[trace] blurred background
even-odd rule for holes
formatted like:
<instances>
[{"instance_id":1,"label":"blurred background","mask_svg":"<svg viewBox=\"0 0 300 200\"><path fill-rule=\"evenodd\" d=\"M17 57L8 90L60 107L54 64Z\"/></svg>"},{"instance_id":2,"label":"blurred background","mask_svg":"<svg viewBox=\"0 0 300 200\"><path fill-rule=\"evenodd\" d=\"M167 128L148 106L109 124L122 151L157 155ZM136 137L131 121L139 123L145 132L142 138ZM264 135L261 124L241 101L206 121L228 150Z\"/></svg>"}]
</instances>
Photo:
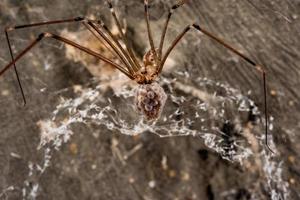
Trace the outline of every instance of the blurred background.
<instances>
[{"instance_id":1,"label":"blurred background","mask_svg":"<svg viewBox=\"0 0 300 200\"><path fill-rule=\"evenodd\" d=\"M190 0L177 10L172 17L166 40L165 47L169 46L173 39L188 24L195 22L227 41L257 62L266 67L267 72L270 144L275 153L271 155L264 145L263 129L263 89L260 74L247 63L204 35L191 31L171 54L164 69L161 83L169 97L160 123L136 126L138 117L129 109L133 102L130 88L135 88L133 83L106 64L50 39L45 39L17 63L28 104L24 107L13 69L6 72L0 79L0 199L176 199L180 200L203 199L300 199L299 135L300 61L299 23L300 0L239 0ZM118 32L104 0L77 1L73 0L61 1L30 0L26 1L1 0L0 5L0 22L2 31L6 27L44 21L86 16L92 19L102 19L118 38ZM40 33L46 31L56 33L104 54L112 59L117 59L78 23L68 23L11 31L10 38L15 55L23 49ZM145 23L143 1L137 0L114 0L113 4L136 55L141 58L149 48ZM158 45L166 14L176 0L152 0L150 4L151 24L155 41ZM210 111L200 111L199 99L203 91L211 96L223 97L220 104L211 104ZM0 37L0 66L4 67L11 60L4 32ZM92 119L91 108L86 105L91 102L99 109L110 107L114 114L104 114L104 118ZM83 114L77 111L87 111L84 116L91 119L80 124ZM241 99L245 100L247 109L241 113ZM198 123L197 113L204 117ZM225 116L211 114L216 113L225 112ZM230 98L233 105L226 106ZM205 130L214 134L203 134ZM215 132L222 133L216 138Z\"/></svg>"}]
</instances>

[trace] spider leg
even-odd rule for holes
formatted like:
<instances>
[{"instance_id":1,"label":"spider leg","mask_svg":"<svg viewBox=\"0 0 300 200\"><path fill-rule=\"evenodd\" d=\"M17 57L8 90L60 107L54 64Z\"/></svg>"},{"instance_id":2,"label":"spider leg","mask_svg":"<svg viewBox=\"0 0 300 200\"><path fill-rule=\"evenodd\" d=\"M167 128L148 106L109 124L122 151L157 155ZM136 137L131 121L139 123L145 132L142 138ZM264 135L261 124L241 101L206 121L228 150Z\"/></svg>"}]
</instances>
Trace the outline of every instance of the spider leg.
<instances>
[{"instance_id":1,"label":"spider leg","mask_svg":"<svg viewBox=\"0 0 300 200\"><path fill-rule=\"evenodd\" d=\"M67 44L84 52L101 60L111 65L119 70L131 79L133 80L134 78L128 71L121 66L107 58L98 53L87 48L76 43L58 35L50 33L45 32L43 33L42 33L34 40L22 51L16 56L14 60L13 60L3 68L0 72L0 76L6 72L10 67L14 66L15 63L20 59L34 47L38 43L44 38L52 38L61 42Z\"/></svg>"},{"instance_id":2,"label":"spider leg","mask_svg":"<svg viewBox=\"0 0 300 200\"><path fill-rule=\"evenodd\" d=\"M75 17L77 18L73 18L62 20L57 20L42 22L34 23L30 24L7 27L5 30L5 34L11 57L11 60L14 60L14 56L12 50L10 41L9 36L9 32L14 30L26 28L35 27L46 25L57 24L65 23L78 22L82 22L85 26L93 35L97 37L98 40L102 42L101 38L96 35L91 29L88 25L87 22L91 24L92 23L99 23L99 21L91 20L88 19L84 17ZM129 72L132 76L134 73L132 70L131 65L125 59L130 60L130 58L128 58L127 54L116 40L113 35L106 26L104 26L106 31L110 33L108 34L113 38L114 42L118 45L119 49L121 49L122 53L116 48L114 46L105 35L101 32L102 37L105 37L106 40L113 49L119 58L123 63L129 71ZM24 104L25 106L26 104L26 100L23 88L19 77L19 72L18 74L16 63L14 63L14 69L17 79L18 83L22 96ZM100 32L99 28L94 26L93 28L99 33ZM124 56L122 54L123 52Z\"/></svg>"},{"instance_id":3,"label":"spider leg","mask_svg":"<svg viewBox=\"0 0 300 200\"><path fill-rule=\"evenodd\" d=\"M83 24L94 36L95 37L106 47L106 49L110 51L110 53L116 57L118 57L118 54L115 52L113 50L110 46L107 45L101 36L98 36L100 35L94 32L96 31L92 31L94 30L85 22L83 22Z\"/></svg>"},{"instance_id":4,"label":"spider leg","mask_svg":"<svg viewBox=\"0 0 300 200\"><path fill-rule=\"evenodd\" d=\"M24 104L24 106L25 106L27 102L26 101L26 100L24 92L20 79L19 74L15 63L14 65L14 69L16 76L17 80L22 96ZM14 56L12 51L11 44L9 38L8 32L9 31L5 30L5 34L7 43L8 45L11 58L11 60L14 60Z\"/></svg>"},{"instance_id":5,"label":"spider leg","mask_svg":"<svg viewBox=\"0 0 300 200\"><path fill-rule=\"evenodd\" d=\"M12 50L8 32L18 29L32 27L37 26L55 24L72 22L76 22L84 20L85 19L81 17L77 17L75 18L63 20L57 20L45 22L36 23L32 24L22 25L18 26L10 27L5 28L5 34L6 40L8 45L11 58L11 60L14 60L14 56ZM20 80L19 75L16 64L14 64L14 69L18 83L22 96L24 104L25 106L26 104L26 100L23 88Z\"/></svg>"},{"instance_id":6,"label":"spider leg","mask_svg":"<svg viewBox=\"0 0 300 200\"><path fill-rule=\"evenodd\" d=\"M168 57L172 51L179 42L183 37L192 27L193 26L189 25L185 27L185 28L175 39L167 50L160 63L159 67L157 71L158 74L161 73L161 72L166 61Z\"/></svg>"},{"instance_id":7,"label":"spider leg","mask_svg":"<svg viewBox=\"0 0 300 200\"><path fill-rule=\"evenodd\" d=\"M199 31L207 36L220 44L242 58L250 64L257 70L262 74L263 84L264 99L265 129L265 144L269 150L273 153L274 153L270 147L269 148L268 139L268 117L267 96L266 74L264 67L263 67L255 62L251 59L239 51L231 45L227 43L218 37L204 29L198 25L196 24L191 24L193 25L188 25L174 40L164 56L158 70L158 74L159 73L161 72L165 62L171 52L187 32L193 28Z\"/></svg>"},{"instance_id":8,"label":"spider leg","mask_svg":"<svg viewBox=\"0 0 300 200\"><path fill-rule=\"evenodd\" d=\"M90 28L90 27L94 29L109 45L116 53L123 63L127 68L130 74L134 75L134 71L126 59L127 58L123 56L119 50L107 36L91 21L88 21L86 24L84 21L84 24L88 30L89 29L92 33L93 32Z\"/></svg>"},{"instance_id":9,"label":"spider leg","mask_svg":"<svg viewBox=\"0 0 300 200\"><path fill-rule=\"evenodd\" d=\"M181 0L178 2L174 5L173 5L169 11L167 18L165 22L163 31L161 37L159 48L158 55L160 61L162 57L162 55L163 47L166 34L170 19L171 19L171 17L177 8L181 7L182 5L186 3L187 0Z\"/></svg>"},{"instance_id":10,"label":"spider leg","mask_svg":"<svg viewBox=\"0 0 300 200\"><path fill-rule=\"evenodd\" d=\"M209 32L205 29L196 24L193 24L193 27L197 30L201 32L212 39L225 47L242 58L249 63L259 71L262 75L263 82L264 102L265 122L265 144L267 148L268 148L270 152L274 153L270 147L268 143L268 116L267 97L267 93L266 76L266 72L264 68L245 55L229 44L224 41L213 34Z\"/></svg>"},{"instance_id":11,"label":"spider leg","mask_svg":"<svg viewBox=\"0 0 300 200\"><path fill-rule=\"evenodd\" d=\"M141 67L141 66L137 60L137 59L132 50L130 46L129 45L128 41L123 32L122 29L120 22L116 14L112 4L111 1L112 0L106 0L107 3L112 15L115 22L117 26L119 33L120 33L123 40L125 44L127 50L131 59L130 61L132 65L135 69L135 71L138 71Z\"/></svg>"},{"instance_id":12,"label":"spider leg","mask_svg":"<svg viewBox=\"0 0 300 200\"><path fill-rule=\"evenodd\" d=\"M157 52L156 52L154 43L151 29L150 22L149 8L149 4L148 0L144 0L144 6L145 12L144 10L145 16L145 17L147 28L148 38L150 45L152 53L153 51L154 58L156 62L157 66L158 64L158 57Z\"/></svg>"},{"instance_id":13,"label":"spider leg","mask_svg":"<svg viewBox=\"0 0 300 200\"><path fill-rule=\"evenodd\" d=\"M135 69L132 69L136 72L138 70L135 65L132 61L130 55L128 55L128 54L122 46L118 40L104 23L103 21L99 20L96 22L95 22L96 24L101 26L106 32L117 46L122 52L126 58L129 62L129 65L133 67L130 67Z\"/></svg>"}]
</instances>

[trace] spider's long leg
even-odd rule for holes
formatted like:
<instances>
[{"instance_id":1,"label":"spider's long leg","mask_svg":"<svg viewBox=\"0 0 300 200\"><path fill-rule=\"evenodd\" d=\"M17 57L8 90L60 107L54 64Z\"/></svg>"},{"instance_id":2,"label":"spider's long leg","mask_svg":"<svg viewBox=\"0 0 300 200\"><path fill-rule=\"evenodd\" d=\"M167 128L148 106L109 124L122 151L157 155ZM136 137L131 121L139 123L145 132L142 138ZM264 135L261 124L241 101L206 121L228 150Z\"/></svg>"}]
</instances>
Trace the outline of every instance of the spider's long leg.
<instances>
[{"instance_id":1,"label":"spider's long leg","mask_svg":"<svg viewBox=\"0 0 300 200\"><path fill-rule=\"evenodd\" d=\"M158 69L158 73L160 73L161 72L166 61L169 55L178 43L183 37L192 27L191 25L188 25L175 39L167 50L161 61Z\"/></svg>"},{"instance_id":2,"label":"spider's long leg","mask_svg":"<svg viewBox=\"0 0 300 200\"><path fill-rule=\"evenodd\" d=\"M132 62L131 59L131 58L122 46L118 40L112 33L109 29L104 23L103 21L99 20L96 22L94 23L96 23L102 27L114 42L122 52L127 59L128 60ZM135 66L134 64L131 66ZM134 69L138 70L137 68Z\"/></svg>"},{"instance_id":3,"label":"spider's long leg","mask_svg":"<svg viewBox=\"0 0 300 200\"><path fill-rule=\"evenodd\" d=\"M127 50L132 60L131 62L133 67L134 67L136 71L140 69L141 67L141 66L138 61L131 48L129 44L127 39L124 34L119 20L116 14L112 4L110 0L106 0L107 3L112 14L114 20L117 26L119 33L120 33L123 40L125 44Z\"/></svg>"},{"instance_id":4,"label":"spider's long leg","mask_svg":"<svg viewBox=\"0 0 300 200\"><path fill-rule=\"evenodd\" d=\"M149 4L148 0L144 0L144 6L145 12L144 10L145 16L145 17L147 28L148 38L150 45L152 53L153 51L154 58L156 62L157 66L158 64L158 57L157 52L156 52L154 43L151 29L150 22L149 8Z\"/></svg>"},{"instance_id":5,"label":"spider's long leg","mask_svg":"<svg viewBox=\"0 0 300 200\"><path fill-rule=\"evenodd\" d=\"M193 24L193 27L197 30L201 32L212 39L225 47L242 58L249 63L254 67L262 74L263 84L264 99L265 125L265 144L269 150L273 153L274 153L268 144L268 116L267 97L267 92L266 77L266 73L264 67L263 67L260 65L259 65L251 59L239 51L235 48L224 41L213 34L204 29L198 25L197 24Z\"/></svg>"},{"instance_id":6,"label":"spider's long leg","mask_svg":"<svg viewBox=\"0 0 300 200\"><path fill-rule=\"evenodd\" d=\"M232 52L243 58L243 59L249 63L259 71L262 75L263 82L264 100L264 105L265 111L264 109L265 115L265 143L268 149L273 153L274 153L271 149L268 144L268 123L267 96L266 75L265 69L260 65L257 64L251 59L224 41L213 34L204 29L198 25L197 24L193 24L186 27L176 38L168 49L166 53L163 58L158 70L158 73L160 73L163 67L166 60L171 52L183 37L191 28L195 28L196 30L201 32L228 49Z\"/></svg>"},{"instance_id":7,"label":"spider's long leg","mask_svg":"<svg viewBox=\"0 0 300 200\"><path fill-rule=\"evenodd\" d=\"M5 34L11 58L11 60L14 60L14 56L12 50L8 32L18 29L19 29L31 27L38 26L46 25L63 23L74 22L82 21L85 18L80 17L76 17L76 18L67 19L63 20L57 20L45 22L36 23L23 25L18 26L10 27L5 28ZM23 88L20 80L19 75L16 64L14 64L14 69L18 83L22 96L24 104L25 106L26 104L26 100Z\"/></svg>"},{"instance_id":8,"label":"spider's long leg","mask_svg":"<svg viewBox=\"0 0 300 200\"><path fill-rule=\"evenodd\" d=\"M126 58L132 67L133 68L136 70L134 71L138 70L132 62L131 58L122 46L118 40L109 29L104 23L103 21L99 20L95 22L98 26L99 25L105 30L106 34L108 34L113 41L122 52L123 54Z\"/></svg>"},{"instance_id":9,"label":"spider's long leg","mask_svg":"<svg viewBox=\"0 0 300 200\"><path fill-rule=\"evenodd\" d=\"M181 7L182 5L186 3L186 0L182 0L178 2L174 5L173 5L169 11L167 18L165 22L163 31L161 36L159 48L158 55L160 61L162 57L162 55L163 47L166 34L170 19L171 19L171 17L177 8Z\"/></svg>"},{"instance_id":10,"label":"spider's long leg","mask_svg":"<svg viewBox=\"0 0 300 200\"><path fill-rule=\"evenodd\" d=\"M126 67L130 73L131 74L133 75L134 73L134 71L131 66L130 63L127 62L126 57L123 56L119 50L109 38L91 21L86 22L88 23L84 23L90 31L89 27L93 28L109 45L114 51L118 56Z\"/></svg>"},{"instance_id":11,"label":"spider's long leg","mask_svg":"<svg viewBox=\"0 0 300 200\"><path fill-rule=\"evenodd\" d=\"M125 69L121 66L107 58L98 53L91 50L76 43L58 35L46 32L41 34L33 41L22 51L15 57L15 59L5 66L0 72L0 76L5 72L12 66L27 53L39 42L45 37L52 38L59 41L72 46L82 51L99 59L113 66L129 77L130 79L134 79L132 75Z\"/></svg>"},{"instance_id":12,"label":"spider's long leg","mask_svg":"<svg viewBox=\"0 0 300 200\"><path fill-rule=\"evenodd\" d=\"M26 104L26 99L22 85L20 79L19 74L15 63L14 65L14 69L16 76L17 80L22 96L24 104L25 106ZM11 60L14 60L14 56L12 51L11 44L9 38L8 32L6 29L5 32L6 40L8 45L11 58Z\"/></svg>"},{"instance_id":13,"label":"spider's long leg","mask_svg":"<svg viewBox=\"0 0 300 200\"><path fill-rule=\"evenodd\" d=\"M95 21L87 19L83 17L75 17L77 18L73 18L62 20L56 20L43 22L28 24L15 26L11 27L7 27L5 30L5 33L7 41L9 47L9 51L11 56L11 59L14 60L14 57L11 46L8 33L14 30L26 28L35 27L46 25L57 24L65 23L78 22L83 22L83 23L89 31L93 34L102 42L100 38L86 25L86 21L87 22L96 22ZM131 74L133 74L133 72L131 69L132 64L129 64L125 59L130 60L130 59L127 54L123 49L122 47L120 48L121 44L117 46L121 49L122 53L118 50L119 49L113 48L113 49L117 55L125 65ZM14 68L22 96L23 97L24 105L26 104L26 100L21 82L19 76L16 65L14 62ZM98 23L98 21L97 20L96 23ZM114 36L111 34L110 34L110 35ZM124 56L122 54L123 52ZM123 57L125 56L126 58Z\"/></svg>"},{"instance_id":14,"label":"spider's long leg","mask_svg":"<svg viewBox=\"0 0 300 200\"><path fill-rule=\"evenodd\" d=\"M106 49L110 51L110 53L116 57L118 57L117 53L113 51L113 49L109 46L108 46L101 36L93 31L93 29L89 26L88 25L86 22L83 22L83 24L94 36L95 37L106 47Z\"/></svg>"}]
</instances>

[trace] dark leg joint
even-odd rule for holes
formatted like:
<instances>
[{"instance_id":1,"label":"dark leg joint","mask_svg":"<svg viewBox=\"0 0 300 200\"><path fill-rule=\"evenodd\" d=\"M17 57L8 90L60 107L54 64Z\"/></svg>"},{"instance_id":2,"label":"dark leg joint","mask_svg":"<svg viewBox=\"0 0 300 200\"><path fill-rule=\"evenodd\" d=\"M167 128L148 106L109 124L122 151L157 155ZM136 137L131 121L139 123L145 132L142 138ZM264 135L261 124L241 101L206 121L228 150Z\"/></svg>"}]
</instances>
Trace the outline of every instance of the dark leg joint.
<instances>
[{"instance_id":1,"label":"dark leg joint","mask_svg":"<svg viewBox=\"0 0 300 200\"><path fill-rule=\"evenodd\" d=\"M195 24L193 24L193 27L198 30L201 31L201 27L199 25Z\"/></svg>"},{"instance_id":2,"label":"dark leg joint","mask_svg":"<svg viewBox=\"0 0 300 200\"><path fill-rule=\"evenodd\" d=\"M168 19L171 18L172 12L173 11L169 11L167 19L168 17Z\"/></svg>"},{"instance_id":3,"label":"dark leg joint","mask_svg":"<svg viewBox=\"0 0 300 200\"><path fill-rule=\"evenodd\" d=\"M170 9L174 10L180 7L180 6L181 5L177 4L171 7L173 8Z\"/></svg>"},{"instance_id":4,"label":"dark leg joint","mask_svg":"<svg viewBox=\"0 0 300 200\"><path fill-rule=\"evenodd\" d=\"M185 32L189 31L191 28L190 24L189 26L186 27L184 31Z\"/></svg>"},{"instance_id":5,"label":"dark leg joint","mask_svg":"<svg viewBox=\"0 0 300 200\"><path fill-rule=\"evenodd\" d=\"M150 8L148 0L144 0L144 5L145 11Z\"/></svg>"},{"instance_id":6,"label":"dark leg joint","mask_svg":"<svg viewBox=\"0 0 300 200\"><path fill-rule=\"evenodd\" d=\"M245 60L254 66L257 66L255 62L248 58L245 58Z\"/></svg>"},{"instance_id":7,"label":"dark leg joint","mask_svg":"<svg viewBox=\"0 0 300 200\"><path fill-rule=\"evenodd\" d=\"M94 24L90 21L88 21L87 24L93 27Z\"/></svg>"},{"instance_id":8,"label":"dark leg joint","mask_svg":"<svg viewBox=\"0 0 300 200\"><path fill-rule=\"evenodd\" d=\"M100 21L99 25L100 24L107 32L109 30L107 26Z\"/></svg>"},{"instance_id":9,"label":"dark leg joint","mask_svg":"<svg viewBox=\"0 0 300 200\"><path fill-rule=\"evenodd\" d=\"M83 17L77 17L73 20L78 21L82 21L86 19Z\"/></svg>"},{"instance_id":10,"label":"dark leg joint","mask_svg":"<svg viewBox=\"0 0 300 200\"><path fill-rule=\"evenodd\" d=\"M147 12L150 7L151 6L147 4L149 3L145 4L144 5L144 11Z\"/></svg>"},{"instance_id":11,"label":"dark leg joint","mask_svg":"<svg viewBox=\"0 0 300 200\"><path fill-rule=\"evenodd\" d=\"M106 0L106 1L110 10L111 9L113 8L112 3L108 0Z\"/></svg>"},{"instance_id":12,"label":"dark leg joint","mask_svg":"<svg viewBox=\"0 0 300 200\"><path fill-rule=\"evenodd\" d=\"M39 41L43 39L46 35L48 33L43 33L39 34L39 36L37 37L37 41Z\"/></svg>"},{"instance_id":13,"label":"dark leg joint","mask_svg":"<svg viewBox=\"0 0 300 200\"><path fill-rule=\"evenodd\" d=\"M21 26L15 26L12 30L16 29L25 28L29 26L27 25L19 25Z\"/></svg>"}]
</instances>

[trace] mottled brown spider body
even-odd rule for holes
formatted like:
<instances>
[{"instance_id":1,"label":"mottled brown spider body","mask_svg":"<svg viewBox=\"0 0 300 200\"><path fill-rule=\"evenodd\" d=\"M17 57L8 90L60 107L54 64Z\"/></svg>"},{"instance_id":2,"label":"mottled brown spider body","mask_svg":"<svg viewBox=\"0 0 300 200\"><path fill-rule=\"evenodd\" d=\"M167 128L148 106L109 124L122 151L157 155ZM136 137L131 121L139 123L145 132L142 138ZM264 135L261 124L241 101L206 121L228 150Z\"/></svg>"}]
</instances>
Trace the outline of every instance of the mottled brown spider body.
<instances>
[{"instance_id":1,"label":"mottled brown spider body","mask_svg":"<svg viewBox=\"0 0 300 200\"><path fill-rule=\"evenodd\" d=\"M157 54L157 51L150 50L143 56L143 65L140 69L135 76L135 81L139 84L135 91L135 104L136 110L140 112L146 120L151 121L159 118L164 107L167 97L162 87L155 81L158 76L158 66L156 63L154 54Z\"/></svg>"}]
</instances>

